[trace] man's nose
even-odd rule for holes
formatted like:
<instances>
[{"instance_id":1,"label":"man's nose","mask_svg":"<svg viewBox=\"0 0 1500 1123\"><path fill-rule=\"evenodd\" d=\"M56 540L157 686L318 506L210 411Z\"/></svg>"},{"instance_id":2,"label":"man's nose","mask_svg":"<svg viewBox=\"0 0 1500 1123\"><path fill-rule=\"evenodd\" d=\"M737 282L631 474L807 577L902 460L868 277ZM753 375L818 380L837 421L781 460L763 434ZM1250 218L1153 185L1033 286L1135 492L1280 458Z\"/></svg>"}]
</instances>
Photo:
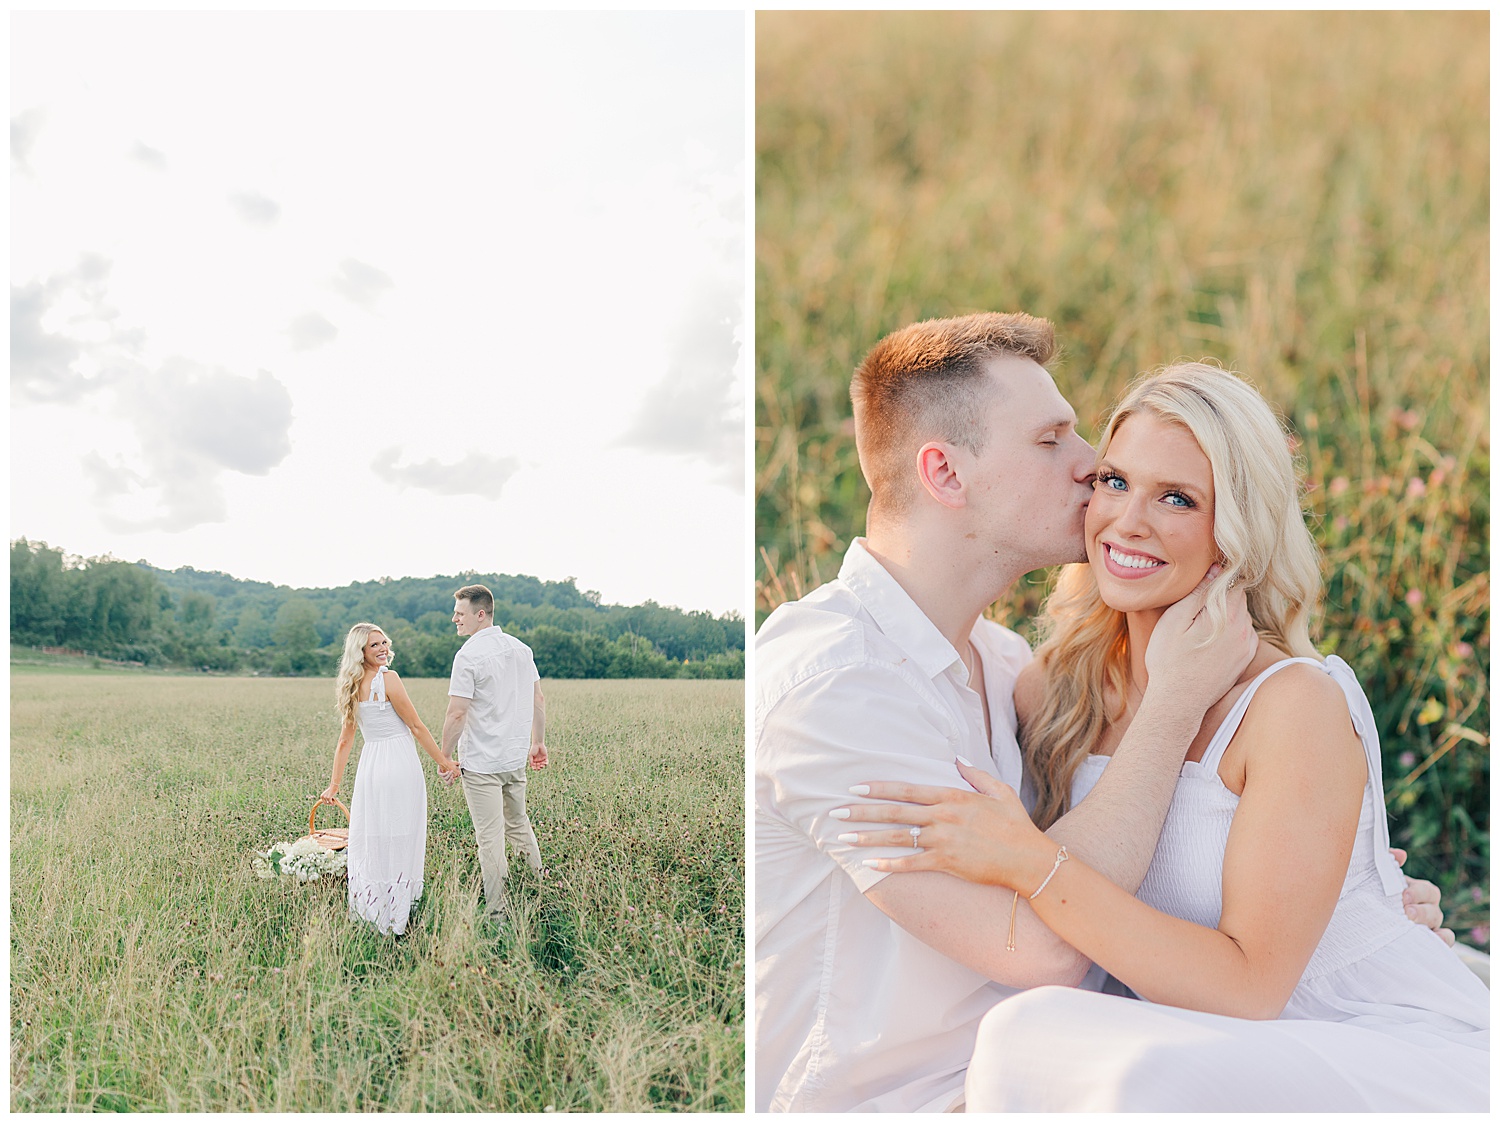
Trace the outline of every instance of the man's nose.
<instances>
[{"instance_id":1,"label":"man's nose","mask_svg":"<svg viewBox=\"0 0 1500 1123\"><path fill-rule=\"evenodd\" d=\"M1075 433L1071 436L1074 443L1075 463L1074 478L1079 482L1091 485L1096 473L1096 458L1095 449L1082 437Z\"/></svg>"}]
</instances>

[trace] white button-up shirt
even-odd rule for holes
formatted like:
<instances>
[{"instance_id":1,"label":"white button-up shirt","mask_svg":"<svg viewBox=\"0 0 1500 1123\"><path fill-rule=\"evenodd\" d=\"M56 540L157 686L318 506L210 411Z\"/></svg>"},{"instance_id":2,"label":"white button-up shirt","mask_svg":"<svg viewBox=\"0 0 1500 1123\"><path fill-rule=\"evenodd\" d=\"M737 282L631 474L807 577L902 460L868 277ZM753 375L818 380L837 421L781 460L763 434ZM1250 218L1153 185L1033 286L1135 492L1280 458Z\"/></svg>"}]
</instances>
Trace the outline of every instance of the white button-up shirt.
<instances>
[{"instance_id":1,"label":"white button-up shirt","mask_svg":"<svg viewBox=\"0 0 1500 1123\"><path fill-rule=\"evenodd\" d=\"M773 612L755 638L755 861L755 1110L944 1110L961 1094L980 1019L997 1001L1017 993L935 951L891 920L863 895L886 875L863 865L865 859L910 851L852 847L836 837L862 824L829 818L829 811L858 802L849 786L878 779L967 788L953 763L958 754L1019 790L1023 778L1013 698L1015 678L1031 657L1024 639L991 621L980 620L971 637L981 659L993 739L986 745L980 701L958 652L858 539L848 550L838 579Z\"/></svg>"},{"instance_id":2,"label":"white button-up shirt","mask_svg":"<svg viewBox=\"0 0 1500 1123\"><path fill-rule=\"evenodd\" d=\"M533 716L534 685L539 679L530 648L494 623L470 636L455 656L448 695L472 699L457 748L464 771L487 774L510 771L524 766L528 757Z\"/></svg>"}]
</instances>

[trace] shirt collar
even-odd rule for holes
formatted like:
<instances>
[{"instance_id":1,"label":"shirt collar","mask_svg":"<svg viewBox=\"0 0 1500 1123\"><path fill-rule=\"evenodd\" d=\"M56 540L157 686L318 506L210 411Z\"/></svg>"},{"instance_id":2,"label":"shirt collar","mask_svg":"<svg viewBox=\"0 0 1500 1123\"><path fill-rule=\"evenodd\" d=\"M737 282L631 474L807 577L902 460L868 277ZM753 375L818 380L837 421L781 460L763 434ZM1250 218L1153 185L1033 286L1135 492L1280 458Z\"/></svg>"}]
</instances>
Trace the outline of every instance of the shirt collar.
<instances>
[{"instance_id":1,"label":"shirt collar","mask_svg":"<svg viewBox=\"0 0 1500 1123\"><path fill-rule=\"evenodd\" d=\"M895 579L868 550L864 538L856 538L848 548L838 578L858 599L875 620L883 633L909 655L928 677L934 678L962 660L958 652Z\"/></svg>"},{"instance_id":2,"label":"shirt collar","mask_svg":"<svg viewBox=\"0 0 1500 1123\"><path fill-rule=\"evenodd\" d=\"M493 631L497 636L505 634L498 623L492 623L491 625L472 634L466 638L465 643L488 636Z\"/></svg>"}]
</instances>

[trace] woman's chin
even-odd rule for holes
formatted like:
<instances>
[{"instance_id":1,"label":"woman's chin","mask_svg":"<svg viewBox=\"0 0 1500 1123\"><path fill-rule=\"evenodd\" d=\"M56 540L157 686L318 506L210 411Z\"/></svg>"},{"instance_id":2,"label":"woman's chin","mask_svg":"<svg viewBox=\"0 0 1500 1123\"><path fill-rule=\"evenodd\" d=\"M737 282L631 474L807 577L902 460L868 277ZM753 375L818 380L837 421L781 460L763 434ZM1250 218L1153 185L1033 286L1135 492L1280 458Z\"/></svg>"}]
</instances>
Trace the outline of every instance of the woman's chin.
<instances>
[{"instance_id":1,"label":"woman's chin","mask_svg":"<svg viewBox=\"0 0 1500 1123\"><path fill-rule=\"evenodd\" d=\"M1099 585L1101 599L1106 606L1118 612L1127 613L1161 611L1173 604L1177 598L1168 598L1158 591L1150 591L1143 589L1120 589L1116 583L1112 582L1107 585Z\"/></svg>"}]
</instances>

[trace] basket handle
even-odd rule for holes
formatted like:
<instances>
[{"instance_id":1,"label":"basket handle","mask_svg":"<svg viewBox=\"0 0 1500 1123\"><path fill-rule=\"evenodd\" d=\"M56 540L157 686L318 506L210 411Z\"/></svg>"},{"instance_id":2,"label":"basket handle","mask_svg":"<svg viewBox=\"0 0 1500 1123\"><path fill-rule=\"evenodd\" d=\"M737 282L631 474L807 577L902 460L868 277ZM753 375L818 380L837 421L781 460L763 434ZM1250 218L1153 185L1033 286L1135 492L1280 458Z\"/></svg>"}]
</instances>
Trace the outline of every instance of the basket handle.
<instances>
[{"instance_id":1,"label":"basket handle","mask_svg":"<svg viewBox=\"0 0 1500 1123\"><path fill-rule=\"evenodd\" d=\"M325 798L321 797L313 804L309 818L309 834L315 833L315 818L318 807L325 804L337 805L343 812L347 822L349 818L349 809L340 801L336 798Z\"/></svg>"}]
</instances>

